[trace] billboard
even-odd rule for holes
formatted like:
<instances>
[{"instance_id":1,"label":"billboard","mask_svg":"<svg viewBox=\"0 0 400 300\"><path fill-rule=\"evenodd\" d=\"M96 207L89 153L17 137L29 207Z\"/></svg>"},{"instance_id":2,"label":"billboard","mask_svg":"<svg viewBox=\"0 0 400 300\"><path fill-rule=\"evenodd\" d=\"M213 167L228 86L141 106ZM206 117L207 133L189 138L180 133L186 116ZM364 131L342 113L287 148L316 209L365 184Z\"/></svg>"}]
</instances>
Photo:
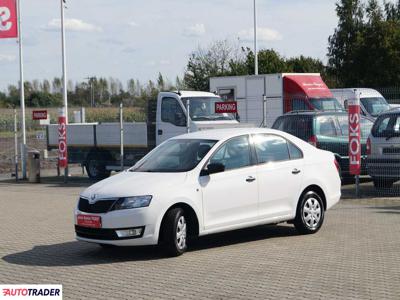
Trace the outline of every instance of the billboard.
<instances>
[{"instance_id":1,"label":"billboard","mask_svg":"<svg viewBox=\"0 0 400 300\"><path fill-rule=\"evenodd\" d=\"M17 11L16 4L16 0L2 0L0 3L0 39L5 38L14 38L18 37Z\"/></svg>"}]
</instances>

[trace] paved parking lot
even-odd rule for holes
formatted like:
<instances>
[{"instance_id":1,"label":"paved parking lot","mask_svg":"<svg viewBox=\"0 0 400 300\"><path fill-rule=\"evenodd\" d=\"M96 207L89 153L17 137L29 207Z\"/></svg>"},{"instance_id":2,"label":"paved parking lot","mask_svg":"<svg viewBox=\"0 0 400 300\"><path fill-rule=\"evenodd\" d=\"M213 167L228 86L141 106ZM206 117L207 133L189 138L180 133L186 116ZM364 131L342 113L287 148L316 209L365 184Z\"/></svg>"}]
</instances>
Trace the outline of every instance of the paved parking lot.
<instances>
[{"instance_id":1,"label":"paved parking lot","mask_svg":"<svg viewBox=\"0 0 400 300\"><path fill-rule=\"evenodd\" d=\"M342 202L327 213L324 226L318 234L305 236L298 235L291 225L266 226L214 235L199 239L189 252L179 258L165 258L155 247L129 248L104 251L98 246L74 241L72 210L79 192L90 183L83 179L76 179L66 186L53 180L43 184L16 184L8 182L0 182L0 284L21 283L63 284L64 299L168 299L172 298L191 299L238 299L400 299L400 193L387 192L380 199L370 184L364 184L362 191L364 198L360 200L352 199L352 187L346 187Z\"/></svg>"}]
</instances>

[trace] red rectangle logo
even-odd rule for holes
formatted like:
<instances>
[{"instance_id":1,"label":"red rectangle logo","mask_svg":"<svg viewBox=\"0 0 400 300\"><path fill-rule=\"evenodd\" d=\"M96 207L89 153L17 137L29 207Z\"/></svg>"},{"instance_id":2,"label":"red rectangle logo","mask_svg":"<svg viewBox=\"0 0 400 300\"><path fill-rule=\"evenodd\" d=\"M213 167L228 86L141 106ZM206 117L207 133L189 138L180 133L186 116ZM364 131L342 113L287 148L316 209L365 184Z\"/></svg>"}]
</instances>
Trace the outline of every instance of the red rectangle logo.
<instances>
[{"instance_id":1,"label":"red rectangle logo","mask_svg":"<svg viewBox=\"0 0 400 300\"><path fill-rule=\"evenodd\" d=\"M37 110L32 112L32 119L35 120L46 120L47 118L47 110Z\"/></svg>"},{"instance_id":2,"label":"red rectangle logo","mask_svg":"<svg viewBox=\"0 0 400 300\"><path fill-rule=\"evenodd\" d=\"M102 224L101 223L101 218L100 216L90 215L84 215L81 214L77 215L77 225L80 226L94 228L101 228Z\"/></svg>"},{"instance_id":3,"label":"red rectangle logo","mask_svg":"<svg viewBox=\"0 0 400 300\"><path fill-rule=\"evenodd\" d=\"M350 174L355 175L360 175L361 171L361 141L360 118L360 105L348 105L349 127L349 170Z\"/></svg>"},{"instance_id":4,"label":"red rectangle logo","mask_svg":"<svg viewBox=\"0 0 400 300\"><path fill-rule=\"evenodd\" d=\"M233 101L229 101L231 102L216 102L215 105L215 113L237 113L237 102Z\"/></svg>"},{"instance_id":5,"label":"red rectangle logo","mask_svg":"<svg viewBox=\"0 0 400 300\"><path fill-rule=\"evenodd\" d=\"M0 39L5 38L14 38L18 37L17 13L16 4L16 0L2 0L0 3Z\"/></svg>"}]
</instances>

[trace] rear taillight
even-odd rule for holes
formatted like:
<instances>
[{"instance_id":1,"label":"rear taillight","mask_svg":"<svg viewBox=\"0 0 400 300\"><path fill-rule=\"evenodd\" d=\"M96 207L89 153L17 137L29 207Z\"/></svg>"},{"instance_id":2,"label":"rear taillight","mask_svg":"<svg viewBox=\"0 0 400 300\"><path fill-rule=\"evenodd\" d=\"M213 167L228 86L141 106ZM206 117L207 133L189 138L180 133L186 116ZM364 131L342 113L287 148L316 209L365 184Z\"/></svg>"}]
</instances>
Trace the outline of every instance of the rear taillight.
<instances>
[{"instance_id":1,"label":"rear taillight","mask_svg":"<svg viewBox=\"0 0 400 300\"><path fill-rule=\"evenodd\" d=\"M334 163L337 170L340 175L340 166L337 160L335 159L334 158Z\"/></svg>"},{"instance_id":2,"label":"rear taillight","mask_svg":"<svg viewBox=\"0 0 400 300\"><path fill-rule=\"evenodd\" d=\"M371 142L370 137L368 137L366 145L366 153L367 155L371 155Z\"/></svg>"},{"instance_id":3,"label":"rear taillight","mask_svg":"<svg viewBox=\"0 0 400 300\"><path fill-rule=\"evenodd\" d=\"M308 141L308 143L316 147L318 146L318 140L316 136L314 135L310 137Z\"/></svg>"}]
</instances>

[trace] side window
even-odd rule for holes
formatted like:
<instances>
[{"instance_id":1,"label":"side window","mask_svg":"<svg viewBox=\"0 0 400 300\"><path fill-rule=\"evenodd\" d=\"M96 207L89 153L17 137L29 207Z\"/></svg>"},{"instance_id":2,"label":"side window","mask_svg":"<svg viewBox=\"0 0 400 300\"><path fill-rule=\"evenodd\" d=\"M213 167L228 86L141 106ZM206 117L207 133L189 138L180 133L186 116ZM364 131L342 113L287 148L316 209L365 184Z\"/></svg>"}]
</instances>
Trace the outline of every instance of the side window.
<instances>
[{"instance_id":1,"label":"side window","mask_svg":"<svg viewBox=\"0 0 400 300\"><path fill-rule=\"evenodd\" d=\"M181 107L175 98L171 98L167 97L162 99L161 108L161 121L173 124L177 126L185 126L186 124L186 118Z\"/></svg>"},{"instance_id":2,"label":"side window","mask_svg":"<svg viewBox=\"0 0 400 300\"><path fill-rule=\"evenodd\" d=\"M230 170L248 166L252 165L251 164L250 151L249 141L248 140L248 136L237 137L232 139L228 141L214 154L210 160L210 163L221 163L225 166L225 170Z\"/></svg>"},{"instance_id":3,"label":"side window","mask_svg":"<svg viewBox=\"0 0 400 300\"><path fill-rule=\"evenodd\" d=\"M289 151L290 155L290 159L294 160L297 159L301 159L303 158L303 154L301 150L291 142L289 140L288 142Z\"/></svg>"},{"instance_id":4,"label":"side window","mask_svg":"<svg viewBox=\"0 0 400 300\"><path fill-rule=\"evenodd\" d=\"M335 121L333 118L329 117L322 117L318 119L319 127L319 134L325 136L335 136L337 135Z\"/></svg>"},{"instance_id":5,"label":"side window","mask_svg":"<svg viewBox=\"0 0 400 300\"><path fill-rule=\"evenodd\" d=\"M290 159L288 146L286 140L283 138L278 136L272 135L259 134L254 136L254 144L259 164L260 163L274 162L288 160Z\"/></svg>"},{"instance_id":6,"label":"side window","mask_svg":"<svg viewBox=\"0 0 400 300\"><path fill-rule=\"evenodd\" d=\"M293 99L292 102L292 109L293 111L300 110L306 110L308 109L304 100L302 99Z\"/></svg>"}]
</instances>

